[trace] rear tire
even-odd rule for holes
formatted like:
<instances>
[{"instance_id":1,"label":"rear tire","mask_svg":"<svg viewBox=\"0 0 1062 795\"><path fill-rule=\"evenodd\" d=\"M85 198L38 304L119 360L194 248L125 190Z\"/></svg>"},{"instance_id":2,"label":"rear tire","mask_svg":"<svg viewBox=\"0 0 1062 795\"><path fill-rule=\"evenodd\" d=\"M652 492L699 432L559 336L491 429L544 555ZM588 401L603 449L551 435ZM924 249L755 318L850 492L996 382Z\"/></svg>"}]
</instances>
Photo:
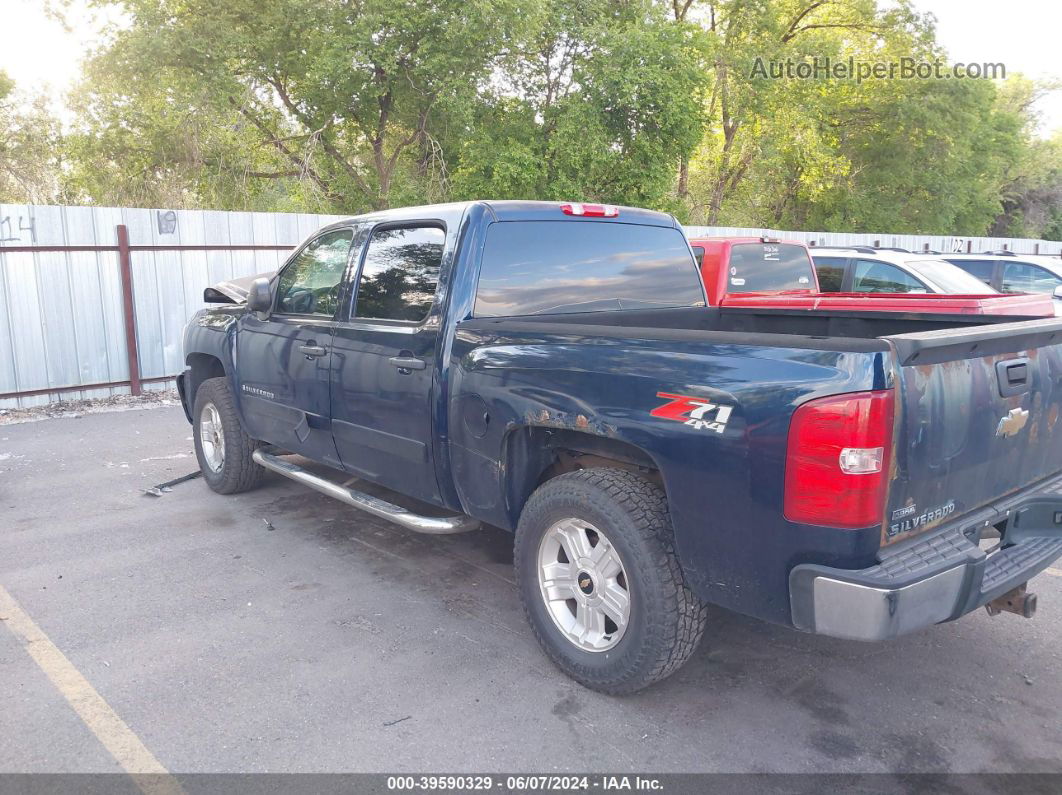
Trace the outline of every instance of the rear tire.
<instances>
[{"instance_id":1,"label":"rear tire","mask_svg":"<svg viewBox=\"0 0 1062 795\"><path fill-rule=\"evenodd\" d=\"M539 487L526 503L517 528L514 558L519 593L532 630L546 654L568 675L588 688L614 695L632 694L672 674L686 662L698 645L706 626L706 605L686 587L676 554L666 498L661 489L629 471L614 469L587 469L558 476Z\"/></svg>"},{"instance_id":2,"label":"rear tire","mask_svg":"<svg viewBox=\"0 0 1062 795\"><path fill-rule=\"evenodd\" d=\"M265 470L253 461L252 456L259 443L244 432L235 408L233 397L226 378L217 377L203 381L196 392L193 413L193 423L195 451L204 479L212 490L221 494L233 494L249 490L260 484Z\"/></svg>"}]
</instances>

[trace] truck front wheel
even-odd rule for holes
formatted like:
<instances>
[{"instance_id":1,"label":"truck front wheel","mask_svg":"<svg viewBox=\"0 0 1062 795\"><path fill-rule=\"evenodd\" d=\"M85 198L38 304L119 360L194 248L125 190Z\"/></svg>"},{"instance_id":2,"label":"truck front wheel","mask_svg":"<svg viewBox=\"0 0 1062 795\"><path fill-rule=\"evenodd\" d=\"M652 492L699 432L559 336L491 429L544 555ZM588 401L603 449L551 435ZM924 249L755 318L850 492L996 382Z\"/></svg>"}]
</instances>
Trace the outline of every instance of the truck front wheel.
<instances>
[{"instance_id":1,"label":"truck front wheel","mask_svg":"<svg viewBox=\"0 0 1062 795\"><path fill-rule=\"evenodd\" d=\"M229 385L224 376L204 380L196 392L193 414L195 451L204 478L211 489L222 494L232 494L252 489L260 483L265 470L251 459L258 443L247 435L240 424Z\"/></svg>"},{"instance_id":2,"label":"truck front wheel","mask_svg":"<svg viewBox=\"0 0 1062 795\"><path fill-rule=\"evenodd\" d=\"M558 476L539 487L526 503L517 528L514 560L521 599L533 631L544 651L565 673L591 689L616 695L633 693L672 674L691 656L704 632L707 607L686 587L675 552L666 498L661 489L633 473L616 469L587 469Z\"/></svg>"}]
</instances>

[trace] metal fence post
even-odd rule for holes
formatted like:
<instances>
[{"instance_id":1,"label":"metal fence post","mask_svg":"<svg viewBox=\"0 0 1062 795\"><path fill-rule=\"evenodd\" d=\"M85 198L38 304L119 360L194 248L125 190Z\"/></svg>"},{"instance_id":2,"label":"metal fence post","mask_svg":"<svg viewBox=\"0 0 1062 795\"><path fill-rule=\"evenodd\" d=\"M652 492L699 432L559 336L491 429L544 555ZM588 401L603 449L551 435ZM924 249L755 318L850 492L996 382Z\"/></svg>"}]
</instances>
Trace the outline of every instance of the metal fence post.
<instances>
[{"instance_id":1,"label":"metal fence post","mask_svg":"<svg viewBox=\"0 0 1062 795\"><path fill-rule=\"evenodd\" d=\"M139 366L139 358L136 331L135 308L133 297L130 248L128 230L125 225L118 225L116 229L123 301L124 318L130 389L132 395L137 396L142 393Z\"/></svg>"}]
</instances>

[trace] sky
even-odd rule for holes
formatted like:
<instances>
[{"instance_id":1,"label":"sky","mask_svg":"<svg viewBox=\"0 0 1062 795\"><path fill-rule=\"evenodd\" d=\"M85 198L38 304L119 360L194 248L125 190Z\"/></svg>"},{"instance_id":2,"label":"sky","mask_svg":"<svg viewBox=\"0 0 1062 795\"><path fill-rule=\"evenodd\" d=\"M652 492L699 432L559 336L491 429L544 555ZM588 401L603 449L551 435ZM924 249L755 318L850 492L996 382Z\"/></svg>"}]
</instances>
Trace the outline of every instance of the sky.
<instances>
[{"instance_id":1,"label":"sky","mask_svg":"<svg viewBox=\"0 0 1062 795\"><path fill-rule=\"evenodd\" d=\"M952 63L1004 63L1009 73L1020 72L1029 77L1062 79L1062 64L1056 51L1059 45L1058 34L1062 21L1062 4L1055 0L922 0L914 0L915 7L922 12L932 12L937 18L937 39L947 49ZM1042 134L1062 127L1062 91L1057 91L1040 102L1038 109L1043 116Z\"/></svg>"},{"instance_id":2,"label":"sky","mask_svg":"<svg viewBox=\"0 0 1062 795\"><path fill-rule=\"evenodd\" d=\"M1029 76L1062 78L1062 66L1055 50L1058 46L1058 32L1062 18L1062 4L1055 0L927 0L912 0L919 11L933 13L938 19L938 39L948 51L952 62L1004 63L1009 73L1022 72ZM45 12L50 0L0 0L0 68L8 73L20 88L33 91L46 90L53 98L53 107L63 115L63 95L78 78L80 59L89 48L98 45L102 20L94 19L87 0L69 0L71 29L67 30ZM1039 110L1043 116L1042 134L1062 127L1062 90L1040 102Z\"/></svg>"}]
</instances>

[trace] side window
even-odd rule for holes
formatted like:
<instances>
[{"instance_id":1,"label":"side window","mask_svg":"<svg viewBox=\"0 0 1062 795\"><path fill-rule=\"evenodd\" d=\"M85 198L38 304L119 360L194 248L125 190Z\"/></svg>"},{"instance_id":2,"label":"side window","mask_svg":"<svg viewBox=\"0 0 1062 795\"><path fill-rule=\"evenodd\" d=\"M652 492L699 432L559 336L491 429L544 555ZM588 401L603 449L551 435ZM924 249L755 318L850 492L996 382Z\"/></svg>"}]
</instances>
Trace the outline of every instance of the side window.
<instances>
[{"instance_id":1,"label":"side window","mask_svg":"<svg viewBox=\"0 0 1062 795\"><path fill-rule=\"evenodd\" d=\"M1045 269L1028 263L1006 261L1004 265L1002 280L1002 293L1036 293L1051 294L1062 281Z\"/></svg>"},{"instance_id":2,"label":"side window","mask_svg":"<svg viewBox=\"0 0 1062 795\"><path fill-rule=\"evenodd\" d=\"M445 233L439 226L415 226L378 229L374 231L368 243L358 288L354 315L359 318L411 321L421 322L430 311L438 282L444 246Z\"/></svg>"},{"instance_id":3,"label":"side window","mask_svg":"<svg viewBox=\"0 0 1062 795\"><path fill-rule=\"evenodd\" d=\"M813 259L821 292L840 292L842 288L845 269L847 262L847 258L841 257L825 257L815 256Z\"/></svg>"},{"instance_id":4,"label":"side window","mask_svg":"<svg viewBox=\"0 0 1062 795\"><path fill-rule=\"evenodd\" d=\"M312 241L288 264L280 275L278 283L276 311L281 314L307 314L333 316L338 306L338 297L353 235L352 229L341 229L324 234Z\"/></svg>"},{"instance_id":5,"label":"side window","mask_svg":"<svg viewBox=\"0 0 1062 795\"><path fill-rule=\"evenodd\" d=\"M995 265L995 261L991 260L946 259L946 260L991 286L994 275Z\"/></svg>"},{"instance_id":6,"label":"side window","mask_svg":"<svg viewBox=\"0 0 1062 795\"><path fill-rule=\"evenodd\" d=\"M902 270L888 263L868 260L856 260L853 276L852 292L859 293L923 293L928 292L925 284Z\"/></svg>"},{"instance_id":7,"label":"side window","mask_svg":"<svg viewBox=\"0 0 1062 795\"><path fill-rule=\"evenodd\" d=\"M697 266L700 267L703 263L704 256L705 252L705 248L700 246L693 246L692 248Z\"/></svg>"}]
</instances>

